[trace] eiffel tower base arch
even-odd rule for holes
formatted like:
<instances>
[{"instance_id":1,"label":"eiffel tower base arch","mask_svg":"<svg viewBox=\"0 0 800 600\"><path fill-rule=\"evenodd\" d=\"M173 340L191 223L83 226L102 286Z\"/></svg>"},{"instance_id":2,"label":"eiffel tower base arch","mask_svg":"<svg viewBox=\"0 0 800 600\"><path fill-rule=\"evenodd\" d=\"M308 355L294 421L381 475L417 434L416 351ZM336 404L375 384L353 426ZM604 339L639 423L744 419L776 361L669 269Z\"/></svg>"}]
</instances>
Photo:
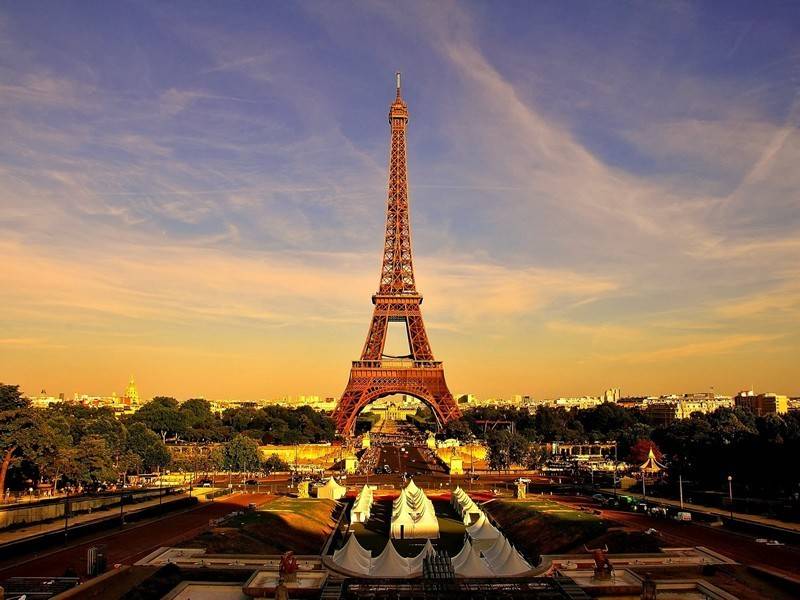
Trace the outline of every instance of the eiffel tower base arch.
<instances>
[{"instance_id":1,"label":"eiffel tower base arch","mask_svg":"<svg viewBox=\"0 0 800 600\"><path fill-rule=\"evenodd\" d=\"M344 436L352 436L358 414L370 403L385 396L396 394L404 394L412 396L426 403L432 410L440 427L460 416L460 412L446 384L443 367L439 361L354 361L347 386L333 414L337 432ZM398 362L397 366L384 364ZM409 366L402 363L414 363Z\"/></svg>"}]
</instances>

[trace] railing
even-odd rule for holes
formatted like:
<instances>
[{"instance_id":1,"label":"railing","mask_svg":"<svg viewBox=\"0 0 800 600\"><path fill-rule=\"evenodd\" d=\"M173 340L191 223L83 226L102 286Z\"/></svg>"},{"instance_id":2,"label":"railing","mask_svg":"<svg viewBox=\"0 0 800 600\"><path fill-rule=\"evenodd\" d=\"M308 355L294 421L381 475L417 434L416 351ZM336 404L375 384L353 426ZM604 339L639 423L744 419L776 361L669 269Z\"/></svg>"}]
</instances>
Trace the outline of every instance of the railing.
<instances>
[{"instance_id":1,"label":"railing","mask_svg":"<svg viewBox=\"0 0 800 600\"><path fill-rule=\"evenodd\" d=\"M381 360L366 360L352 361L353 368L372 368L376 369L383 368L405 369L420 368L442 368L442 361L422 361L406 359L385 359Z\"/></svg>"}]
</instances>

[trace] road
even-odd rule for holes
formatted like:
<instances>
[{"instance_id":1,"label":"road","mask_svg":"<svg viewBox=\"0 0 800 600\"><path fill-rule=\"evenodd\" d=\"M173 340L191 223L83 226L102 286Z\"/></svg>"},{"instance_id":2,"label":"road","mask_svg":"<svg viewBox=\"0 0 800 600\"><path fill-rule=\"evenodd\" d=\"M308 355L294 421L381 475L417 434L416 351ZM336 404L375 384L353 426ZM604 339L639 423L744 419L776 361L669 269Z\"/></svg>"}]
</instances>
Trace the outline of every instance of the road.
<instances>
[{"instance_id":1,"label":"road","mask_svg":"<svg viewBox=\"0 0 800 600\"><path fill-rule=\"evenodd\" d=\"M130 525L122 530L93 537L89 540L39 556L33 555L23 562L0 565L0 580L15 576L61 576L70 568L81 577L85 577L87 549L102 543L107 546L107 563L109 570L115 563L132 564L159 547L174 545L196 536L206 530L210 519L218 518L253 502L260 504L272 497L268 494L246 493L231 496L203 504L196 508L177 514L171 514L159 519L140 524Z\"/></svg>"},{"instance_id":2,"label":"road","mask_svg":"<svg viewBox=\"0 0 800 600\"><path fill-rule=\"evenodd\" d=\"M680 546L703 546L729 557L742 564L764 568L800 580L800 549L793 546L769 546L755 542L755 538L716 527L692 523L679 522L632 512L606 509L586 498L555 496L552 498L571 505L590 505L601 510L601 517L606 520L623 526L641 531L652 528L657 530L667 545Z\"/></svg>"}]
</instances>

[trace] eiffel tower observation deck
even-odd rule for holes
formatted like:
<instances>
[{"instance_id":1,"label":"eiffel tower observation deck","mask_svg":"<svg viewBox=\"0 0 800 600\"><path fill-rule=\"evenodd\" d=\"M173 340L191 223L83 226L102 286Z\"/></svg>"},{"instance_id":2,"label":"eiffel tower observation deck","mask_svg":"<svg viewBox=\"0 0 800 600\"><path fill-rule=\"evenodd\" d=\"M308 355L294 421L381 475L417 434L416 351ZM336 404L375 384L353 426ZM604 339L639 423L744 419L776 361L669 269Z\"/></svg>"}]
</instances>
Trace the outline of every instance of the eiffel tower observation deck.
<instances>
[{"instance_id":1,"label":"eiffel tower observation deck","mask_svg":"<svg viewBox=\"0 0 800 600\"><path fill-rule=\"evenodd\" d=\"M459 416L459 411L446 383L442 362L434 359L421 312L422 295L417 291L413 266L408 187L406 137L409 114L406 103L402 100L400 73L396 73L396 96L389 109L390 144L387 213L380 280L377 293L372 296L374 306L373 315L360 360L353 361L348 384L334 412L334 418L339 434L351 435L358 414L366 405L382 397L395 394L407 394L425 402L432 410L440 426ZM404 356L391 356L385 353L388 326L390 322L403 322L408 340L409 355Z\"/></svg>"}]
</instances>

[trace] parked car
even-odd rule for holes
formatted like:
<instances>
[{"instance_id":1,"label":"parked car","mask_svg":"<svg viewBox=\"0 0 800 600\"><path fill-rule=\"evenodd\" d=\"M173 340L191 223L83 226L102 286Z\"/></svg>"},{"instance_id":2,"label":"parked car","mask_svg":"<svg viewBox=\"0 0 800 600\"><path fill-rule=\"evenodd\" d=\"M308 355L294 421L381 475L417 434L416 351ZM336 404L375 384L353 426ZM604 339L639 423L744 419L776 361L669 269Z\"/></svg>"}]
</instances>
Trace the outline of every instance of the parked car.
<instances>
[{"instance_id":1,"label":"parked car","mask_svg":"<svg viewBox=\"0 0 800 600\"><path fill-rule=\"evenodd\" d=\"M258 485L258 480L254 479L249 479L245 481L245 485L251 486L254 485Z\"/></svg>"},{"instance_id":2,"label":"parked car","mask_svg":"<svg viewBox=\"0 0 800 600\"><path fill-rule=\"evenodd\" d=\"M691 513L683 511L679 511L676 515L676 520L681 521L692 521L692 518Z\"/></svg>"}]
</instances>

